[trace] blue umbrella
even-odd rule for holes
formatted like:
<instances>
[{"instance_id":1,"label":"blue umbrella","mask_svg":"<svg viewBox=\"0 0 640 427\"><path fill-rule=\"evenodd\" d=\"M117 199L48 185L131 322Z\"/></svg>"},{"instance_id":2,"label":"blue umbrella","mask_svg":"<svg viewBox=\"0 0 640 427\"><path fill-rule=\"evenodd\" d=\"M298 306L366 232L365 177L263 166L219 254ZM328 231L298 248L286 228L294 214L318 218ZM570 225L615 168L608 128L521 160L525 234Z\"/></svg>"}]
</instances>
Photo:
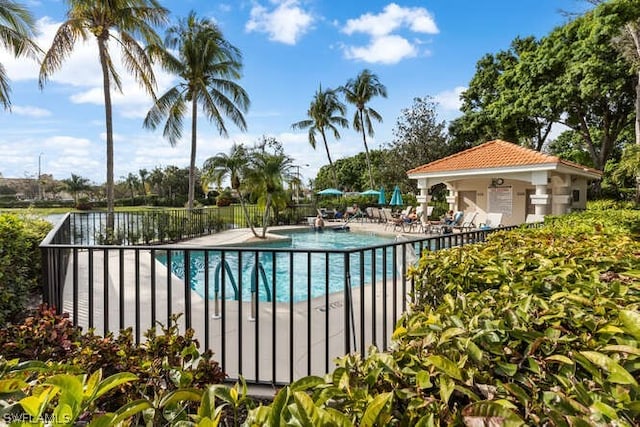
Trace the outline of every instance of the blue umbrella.
<instances>
[{"instance_id":1,"label":"blue umbrella","mask_svg":"<svg viewBox=\"0 0 640 427\"><path fill-rule=\"evenodd\" d=\"M371 189L365 191L360 193L360 195L367 196L377 196L381 193L379 191Z\"/></svg>"},{"instance_id":2,"label":"blue umbrella","mask_svg":"<svg viewBox=\"0 0 640 427\"><path fill-rule=\"evenodd\" d=\"M341 195L344 193L343 192L337 189L333 188L328 188L323 190L322 190L317 193L319 195Z\"/></svg>"},{"instance_id":3,"label":"blue umbrella","mask_svg":"<svg viewBox=\"0 0 640 427\"><path fill-rule=\"evenodd\" d=\"M389 204L393 206L394 205L398 206L403 205L403 202L399 186L396 185L390 202Z\"/></svg>"},{"instance_id":4,"label":"blue umbrella","mask_svg":"<svg viewBox=\"0 0 640 427\"><path fill-rule=\"evenodd\" d=\"M383 205L386 204L386 199L384 187L381 187L379 192L378 203L379 205Z\"/></svg>"}]
</instances>

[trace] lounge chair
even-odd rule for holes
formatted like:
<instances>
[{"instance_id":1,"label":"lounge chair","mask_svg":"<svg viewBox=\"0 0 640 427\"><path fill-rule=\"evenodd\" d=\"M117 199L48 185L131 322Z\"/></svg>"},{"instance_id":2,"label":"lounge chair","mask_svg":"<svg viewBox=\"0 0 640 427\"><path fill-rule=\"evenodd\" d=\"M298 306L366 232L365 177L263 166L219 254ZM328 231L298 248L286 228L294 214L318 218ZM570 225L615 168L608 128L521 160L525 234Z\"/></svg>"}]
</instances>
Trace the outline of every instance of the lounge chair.
<instances>
[{"instance_id":1,"label":"lounge chair","mask_svg":"<svg viewBox=\"0 0 640 427\"><path fill-rule=\"evenodd\" d=\"M407 222L407 218L404 218L405 222L405 227L409 228L408 232L412 232L414 228L417 228L421 226L421 222L423 215L423 210L422 206L418 206L415 211L416 216L415 219L408 221ZM412 215L410 210L408 215Z\"/></svg>"},{"instance_id":2,"label":"lounge chair","mask_svg":"<svg viewBox=\"0 0 640 427\"><path fill-rule=\"evenodd\" d=\"M459 226L462 224L464 213L463 211L458 211L454 214L452 222L448 224L444 221L431 222L431 231L440 234L448 234L453 232L454 227Z\"/></svg>"},{"instance_id":3,"label":"lounge chair","mask_svg":"<svg viewBox=\"0 0 640 427\"><path fill-rule=\"evenodd\" d=\"M380 222L381 217L380 216L380 212L378 208L376 207L367 207L365 210L366 219L370 222Z\"/></svg>"},{"instance_id":4,"label":"lounge chair","mask_svg":"<svg viewBox=\"0 0 640 427\"><path fill-rule=\"evenodd\" d=\"M480 229L486 229L497 228L502 226L502 220L503 214L501 213L487 213L487 216L484 223L480 223L479 226Z\"/></svg>"},{"instance_id":5,"label":"lounge chair","mask_svg":"<svg viewBox=\"0 0 640 427\"><path fill-rule=\"evenodd\" d=\"M394 218L394 227L393 232L399 229L403 232L411 232L416 225L417 227L420 223L420 219L422 212L422 208L420 207L416 208L416 217L411 219L411 214L413 210L413 206L410 206L402 212L400 217Z\"/></svg>"},{"instance_id":6,"label":"lounge chair","mask_svg":"<svg viewBox=\"0 0 640 427\"><path fill-rule=\"evenodd\" d=\"M537 214L529 214L526 216L525 223L535 223L544 222L544 219L545 215Z\"/></svg>"},{"instance_id":7,"label":"lounge chair","mask_svg":"<svg viewBox=\"0 0 640 427\"><path fill-rule=\"evenodd\" d=\"M457 224L454 217L454 223L451 227L455 230L460 230L461 232L468 231L476 227L474 222L478 214L477 210L465 213L462 219L458 222Z\"/></svg>"},{"instance_id":8,"label":"lounge chair","mask_svg":"<svg viewBox=\"0 0 640 427\"><path fill-rule=\"evenodd\" d=\"M380 208L374 207L373 210L373 214L377 223L381 223L384 222L383 219L382 213Z\"/></svg>"},{"instance_id":9,"label":"lounge chair","mask_svg":"<svg viewBox=\"0 0 640 427\"><path fill-rule=\"evenodd\" d=\"M394 227L394 231L399 222L402 222L402 219L393 217L392 213L390 208L382 208L381 211L381 215L385 224L385 230L389 227Z\"/></svg>"}]
</instances>

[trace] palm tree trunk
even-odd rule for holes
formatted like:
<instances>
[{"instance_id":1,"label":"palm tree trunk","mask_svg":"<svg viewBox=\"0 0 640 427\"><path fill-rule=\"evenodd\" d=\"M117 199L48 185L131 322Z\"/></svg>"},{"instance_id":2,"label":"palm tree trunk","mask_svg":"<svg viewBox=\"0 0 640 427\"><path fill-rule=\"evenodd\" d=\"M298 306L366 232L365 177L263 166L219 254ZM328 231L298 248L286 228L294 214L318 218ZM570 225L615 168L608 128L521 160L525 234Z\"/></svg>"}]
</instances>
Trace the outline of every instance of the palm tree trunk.
<instances>
[{"instance_id":1,"label":"palm tree trunk","mask_svg":"<svg viewBox=\"0 0 640 427\"><path fill-rule=\"evenodd\" d=\"M266 231L268 227L268 222L271 203L271 195L272 194L268 193L265 207L265 211L263 217L263 226L261 238L265 238L266 236Z\"/></svg>"},{"instance_id":2,"label":"palm tree trunk","mask_svg":"<svg viewBox=\"0 0 640 427\"><path fill-rule=\"evenodd\" d=\"M330 154L325 134L324 129L321 129L321 133L323 140L328 159L333 176L334 180L334 187L338 189L338 183L337 174L334 167Z\"/></svg>"},{"instance_id":3,"label":"palm tree trunk","mask_svg":"<svg viewBox=\"0 0 640 427\"><path fill-rule=\"evenodd\" d=\"M635 109L635 140L636 144L640 144L640 69L637 74L636 90ZM636 192L635 196L636 204L640 204L640 175L635 177L636 183Z\"/></svg>"},{"instance_id":4,"label":"palm tree trunk","mask_svg":"<svg viewBox=\"0 0 640 427\"><path fill-rule=\"evenodd\" d=\"M359 112L360 117L360 121L362 132L364 146L365 148L367 164L369 173L371 189L375 188L372 172L372 168L370 158L368 146L366 140L365 125L363 119L363 112L361 109Z\"/></svg>"},{"instance_id":5,"label":"palm tree trunk","mask_svg":"<svg viewBox=\"0 0 640 427\"><path fill-rule=\"evenodd\" d=\"M106 231L113 233L114 227L114 149L113 132L112 109L112 105L110 93L109 72L107 62L107 53L106 38L98 37L99 54L103 77L103 90L105 105L106 137L106 152L107 168L106 187L107 209L107 218Z\"/></svg>"},{"instance_id":6,"label":"palm tree trunk","mask_svg":"<svg viewBox=\"0 0 640 427\"><path fill-rule=\"evenodd\" d=\"M243 198L240 192L238 191L241 206L243 210L247 223L249 226L254 236L259 237L260 237L255 229L255 228L250 218L248 210Z\"/></svg>"},{"instance_id":7,"label":"palm tree trunk","mask_svg":"<svg viewBox=\"0 0 640 427\"><path fill-rule=\"evenodd\" d=\"M195 165L196 159L197 137L197 101L195 97L192 101L192 127L191 132L192 136L191 141L191 151L190 156L189 177L188 202L188 209L192 210L194 206L195 180Z\"/></svg>"}]
</instances>

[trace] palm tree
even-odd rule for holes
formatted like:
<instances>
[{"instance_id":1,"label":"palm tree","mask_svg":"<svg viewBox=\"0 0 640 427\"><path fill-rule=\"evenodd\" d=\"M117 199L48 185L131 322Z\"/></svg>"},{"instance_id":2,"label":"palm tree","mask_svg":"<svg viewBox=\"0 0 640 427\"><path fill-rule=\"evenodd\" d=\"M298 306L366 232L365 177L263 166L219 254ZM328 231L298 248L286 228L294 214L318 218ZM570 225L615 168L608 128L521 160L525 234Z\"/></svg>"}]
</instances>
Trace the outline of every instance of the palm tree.
<instances>
[{"instance_id":1,"label":"palm tree","mask_svg":"<svg viewBox=\"0 0 640 427\"><path fill-rule=\"evenodd\" d=\"M63 179L62 182L65 186L67 190L71 193L74 199L75 204L78 205L78 193L86 191L91 188L89 179L78 176L80 175L71 174L71 178L67 179Z\"/></svg>"},{"instance_id":2,"label":"palm tree","mask_svg":"<svg viewBox=\"0 0 640 427\"><path fill-rule=\"evenodd\" d=\"M209 183L215 183L220 187L222 180L229 177L231 188L237 192L245 217L246 221L254 235L258 236L250 217L242 191L243 180L246 173L249 162L249 154L242 143L239 145L234 143L231 148L229 154L221 153L206 160L203 166L203 180Z\"/></svg>"},{"instance_id":3,"label":"palm tree","mask_svg":"<svg viewBox=\"0 0 640 427\"><path fill-rule=\"evenodd\" d=\"M264 211L262 223L263 227L262 234L256 237L265 238L270 219L270 214L273 203L283 191L285 178L291 177L291 172L293 159L284 153L279 142L269 138L265 138L253 151L251 158L251 164L247 174L247 186L260 195L259 200L259 204L264 205ZM267 151L267 146L272 146L275 150L272 152ZM283 196L281 200L286 200Z\"/></svg>"},{"instance_id":4,"label":"palm tree","mask_svg":"<svg viewBox=\"0 0 640 427\"><path fill-rule=\"evenodd\" d=\"M45 83L54 72L60 69L65 59L69 57L78 41L84 41L93 35L97 41L99 58L102 70L103 90L105 106L107 175L106 181L107 211L107 230L113 230L114 195L113 134L111 91L112 85L122 92L121 80L114 66L108 45L109 41L113 41L120 47L124 66L149 93L154 97L155 79L150 60L145 50L136 37L140 37L145 44L159 44L160 40L153 27L166 23L168 10L160 6L157 0L68 0L67 20L60 25L49 49L46 53L40 68L39 84L42 89Z\"/></svg>"},{"instance_id":5,"label":"palm tree","mask_svg":"<svg viewBox=\"0 0 640 427\"><path fill-rule=\"evenodd\" d=\"M156 101L144 120L144 127L155 129L161 122L165 122L163 133L173 147L182 136L182 120L189 103L191 107L191 148L189 174L188 208L192 209L194 204L196 151L197 143L197 116L199 103L209 120L215 123L220 134L224 136L229 135L222 116L226 116L241 130L246 130L246 123L243 115L248 109L250 102L246 91L235 82L241 77L242 59L240 51L226 40L217 26L208 19L197 19L195 13L191 12L186 19L181 20L178 25L169 29L165 41L165 48L152 45L151 50L159 59L166 70L178 76L179 82ZM177 51L176 58L169 49Z\"/></svg>"},{"instance_id":6,"label":"palm tree","mask_svg":"<svg viewBox=\"0 0 640 427\"><path fill-rule=\"evenodd\" d=\"M28 10L21 5L10 0L0 0L0 46L8 50L11 50L16 57L22 56L27 57L36 58L40 50L32 40L35 34L35 25L33 17ZM9 98L10 90L6 73L4 67L0 63L0 103L5 110L10 110L11 103Z\"/></svg>"},{"instance_id":7,"label":"palm tree","mask_svg":"<svg viewBox=\"0 0 640 427\"><path fill-rule=\"evenodd\" d=\"M351 79L343 86L339 90L344 93L346 101L356 107L356 111L353 120L353 126L356 131L362 132L363 141L365 149L371 188L375 188L373 177L369 151L366 139L366 134L373 138L374 132L371 119L382 122L382 117L378 112L366 105L375 96L387 97L386 87L381 83L376 75L365 69L355 79Z\"/></svg>"},{"instance_id":8,"label":"palm tree","mask_svg":"<svg viewBox=\"0 0 640 427\"><path fill-rule=\"evenodd\" d=\"M143 193L144 199L145 205L146 203L147 189L147 179L149 176L149 171L145 168L139 170L139 175L141 183L141 188Z\"/></svg>"},{"instance_id":9,"label":"palm tree","mask_svg":"<svg viewBox=\"0 0 640 427\"><path fill-rule=\"evenodd\" d=\"M302 120L291 125L293 129L308 129L308 139L310 144L315 151L316 147L316 132L319 132L322 137L328 159L333 175L335 188L338 187L337 175L331 158L326 136L327 129L332 132L335 139L340 140L340 134L336 126L345 128L348 127L348 121L343 117L346 113L346 107L338 98L335 90L329 89L323 91L321 85L316 92L307 112L308 119Z\"/></svg>"},{"instance_id":10,"label":"palm tree","mask_svg":"<svg viewBox=\"0 0 640 427\"><path fill-rule=\"evenodd\" d=\"M151 188L151 192L155 194L157 197L161 197L163 188L162 189L162 184L164 180L164 171L160 167L156 166L150 173L148 179Z\"/></svg>"},{"instance_id":11,"label":"palm tree","mask_svg":"<svg viewBox=\"0 0 640 427\"><path fill-rule=\"evenodd\" d=\"M131 195L132 203L133 205L135 202L135 194L136 190L140 187L140 182L138 178L135 174L131 173L129 173L124 179L125 184L129 190Z\"/></svg>"}]
</instances>

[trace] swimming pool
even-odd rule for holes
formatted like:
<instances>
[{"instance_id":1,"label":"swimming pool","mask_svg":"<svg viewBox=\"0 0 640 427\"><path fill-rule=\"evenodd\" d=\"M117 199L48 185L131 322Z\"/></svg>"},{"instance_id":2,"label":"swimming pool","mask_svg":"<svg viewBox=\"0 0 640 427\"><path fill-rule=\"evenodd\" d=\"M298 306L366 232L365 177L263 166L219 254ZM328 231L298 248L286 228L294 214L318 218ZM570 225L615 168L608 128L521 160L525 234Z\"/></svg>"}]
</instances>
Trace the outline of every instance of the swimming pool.
<instances>
[{"instance_id":1,"label":"swimming pool","mask_svg":"<svg viewBox=\"0 0 640 427\"><path fill-rule=\"evenodd\" d=\"M201 251L189 252L190 286L201 296L205 295L204 288L208 285L209 297L213 299L216 289L220 292L224 277L226 299L240 298L245 301L250 301L252 288L257 288L260 301L271 301L272 297L278 302L297 302L344 290L346 273L345 264L345 253L336 250L354 250L349 255L349 274L352 287L358 287L361 283L368 284L373 281L394 280L394 246L388 246L395 242L393 237L351 232L337 232L329 229L323 232L302 232L280 233L288 239L266 243L250 248L230 248L223 253L219 250ZM184 280L185 274L185 260L183 251L172 251L171 256L171 269L174 274ZM158 254L158 260L166 265L168 260L166 254Z\"/></svg>"}]
</instances>

